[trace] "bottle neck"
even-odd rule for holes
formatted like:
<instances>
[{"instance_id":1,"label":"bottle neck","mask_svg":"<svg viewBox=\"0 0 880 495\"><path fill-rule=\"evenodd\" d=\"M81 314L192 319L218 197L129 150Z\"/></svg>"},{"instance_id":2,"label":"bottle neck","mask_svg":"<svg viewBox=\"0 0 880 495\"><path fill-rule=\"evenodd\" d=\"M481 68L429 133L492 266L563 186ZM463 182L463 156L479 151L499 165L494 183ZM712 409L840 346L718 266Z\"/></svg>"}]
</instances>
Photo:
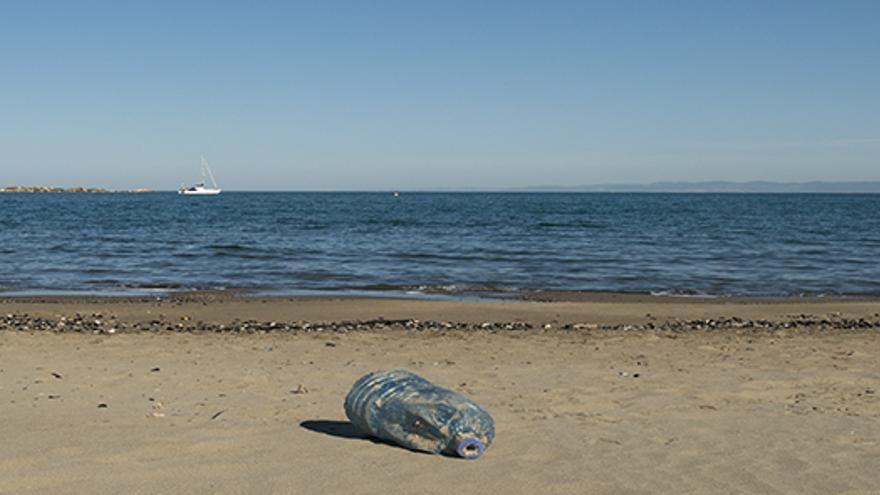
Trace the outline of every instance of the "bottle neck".
<instances>
[{"instance_id":1,"label":"bottle neck","mask_svg":"<svg viewBox=\"0 0 880 495\"><path fill-rule=\"evenodd\" d=\"M465 438L458 441L454 451L461 457L467 459L475 459L481 456L485 449L485 445L480 440L470 437L472 438Z\"/></svg>"}]
</instances>

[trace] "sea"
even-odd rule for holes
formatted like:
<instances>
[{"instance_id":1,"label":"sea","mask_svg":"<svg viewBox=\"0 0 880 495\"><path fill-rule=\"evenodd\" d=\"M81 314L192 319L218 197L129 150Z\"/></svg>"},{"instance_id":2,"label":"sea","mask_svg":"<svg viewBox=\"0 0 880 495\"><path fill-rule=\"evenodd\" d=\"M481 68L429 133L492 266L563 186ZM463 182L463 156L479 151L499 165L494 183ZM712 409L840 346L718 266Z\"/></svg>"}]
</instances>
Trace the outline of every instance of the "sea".
<instances>
[{"instance_id":1,"label":"sea","mask_svg":"<svg viewBox=\"0 0 880 495\"><path fill-rule=\"evenodd\" d=\"M880 295L880 195L833 194L442 193L388 192L228 192L212 197L181 196L170 192L150 193L50 194L0 193L0 292L7 294L67 294L150 295L172 291L241 289L266 294L321 294L400 295L412 297L484 297L534 291L604 291L673 295L682 297Z\"/></svg>"}]
</instances>

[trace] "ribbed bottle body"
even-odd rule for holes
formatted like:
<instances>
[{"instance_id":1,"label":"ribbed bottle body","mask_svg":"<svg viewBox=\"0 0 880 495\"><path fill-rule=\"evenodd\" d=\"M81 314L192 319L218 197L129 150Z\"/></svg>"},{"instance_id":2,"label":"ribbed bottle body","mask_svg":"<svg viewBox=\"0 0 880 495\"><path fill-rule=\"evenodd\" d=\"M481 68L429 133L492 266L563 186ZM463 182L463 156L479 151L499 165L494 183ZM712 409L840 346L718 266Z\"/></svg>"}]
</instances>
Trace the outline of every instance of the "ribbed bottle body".
<instances>
[{"instance_id":1,"label":"ribbed bottle body","mask_svg":"<svg viewBox=\"0 0 880 495\"><path fill-rule=\"evenodd\" d=\"M401 370L370 372L354 384L345 401L345 411L350 421L358 429L375 437L416 450L435 453L444 453L469 458L478 458L494 439L494 423L489 413L480 406L456 392L440 387L417 375Z\"/></svg>"}]
</instances>

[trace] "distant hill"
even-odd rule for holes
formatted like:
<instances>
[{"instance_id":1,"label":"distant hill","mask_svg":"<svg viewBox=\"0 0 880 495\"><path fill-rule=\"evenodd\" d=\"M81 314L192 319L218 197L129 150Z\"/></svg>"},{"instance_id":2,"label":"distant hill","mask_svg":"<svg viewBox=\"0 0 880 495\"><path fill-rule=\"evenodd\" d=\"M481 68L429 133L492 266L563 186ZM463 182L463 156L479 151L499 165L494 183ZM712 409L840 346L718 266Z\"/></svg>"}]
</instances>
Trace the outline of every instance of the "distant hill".
<instances>
[{"instance_id":1,"label":"distant hill","mask_svg":"<svg viewBox=\"0 0 880 495\"><path fill-rule=\"evenodd\" d=\"M633 192L656 193L880 193L880 181L856 182L771 182L763 181L741 182L713 181L709 182L658 182L647 184L608 184L573 186L533 186L521 188L506 189L506 191L535 192Z\"/></svg>"}]
</instances>

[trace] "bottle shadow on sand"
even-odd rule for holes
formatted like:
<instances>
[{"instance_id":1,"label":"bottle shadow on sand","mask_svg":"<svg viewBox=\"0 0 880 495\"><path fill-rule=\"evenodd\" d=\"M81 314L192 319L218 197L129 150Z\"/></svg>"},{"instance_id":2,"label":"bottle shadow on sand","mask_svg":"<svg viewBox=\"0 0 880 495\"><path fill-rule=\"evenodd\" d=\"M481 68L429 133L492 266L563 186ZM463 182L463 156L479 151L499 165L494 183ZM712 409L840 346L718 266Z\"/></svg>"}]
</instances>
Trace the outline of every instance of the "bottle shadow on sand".
<instances>
[{"instance_id":1,"label":"bottle shadow on sand","mask_svg":"<svg viewBox=\"0 0 880 495\"><path fill-rule=\"evenodd\" d=\"M355 427L351 422L347 421L319 420L307 420L300 423L301 427L307 430L339 438L363 440L378 444L399 448L420 454L431 455L428 453L409 449L391 442L376 438L362 432Z\"/></svg>"},{"instance_id":2,"label":"bottle shadow on sand","mask_svg":"<svg viewBox=\"0 0 880 495\"><path fill-rule=\"evenodd\" d=\"M353 424L347 421L313 420L308 420L300 423L302 428L315 432L341 438L370 440L376 443L383 443L356 429Z\"/></svg>"}]
</instances>

